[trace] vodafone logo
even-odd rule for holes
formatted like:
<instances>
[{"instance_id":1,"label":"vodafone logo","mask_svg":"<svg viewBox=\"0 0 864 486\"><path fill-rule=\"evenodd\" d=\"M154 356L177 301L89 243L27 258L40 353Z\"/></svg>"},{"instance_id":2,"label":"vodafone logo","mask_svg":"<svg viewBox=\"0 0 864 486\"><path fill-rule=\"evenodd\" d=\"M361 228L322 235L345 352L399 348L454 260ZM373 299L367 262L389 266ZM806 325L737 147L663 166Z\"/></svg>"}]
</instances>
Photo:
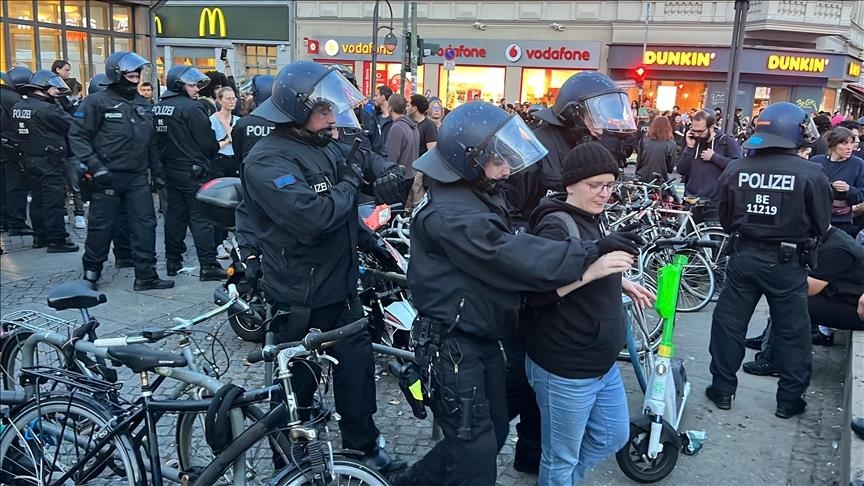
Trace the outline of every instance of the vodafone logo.
<instances>
[{"instance_id":1,"label":"vodafone logo","mask_svg":"<svg viewBox=\"0 0 864 486\"><path fill-rule=\"evenodd\" d=\"M520 46L516 44L512 44L506 47L505 55L506 59L511 62L516 62L521 58L522 54L522 50Z\"/></svg>"},{"instance_id":2,"label":"vodafone logo","mask_svg":"<svg viewBox=\"0 0 864 486\"><path fill-rule=\"evenodd\" d=\"M320 46L318 41L310 38L306 38L307 44L307 53L310 54L318 54L320 50Z\"/></svg>"}]
</instances>

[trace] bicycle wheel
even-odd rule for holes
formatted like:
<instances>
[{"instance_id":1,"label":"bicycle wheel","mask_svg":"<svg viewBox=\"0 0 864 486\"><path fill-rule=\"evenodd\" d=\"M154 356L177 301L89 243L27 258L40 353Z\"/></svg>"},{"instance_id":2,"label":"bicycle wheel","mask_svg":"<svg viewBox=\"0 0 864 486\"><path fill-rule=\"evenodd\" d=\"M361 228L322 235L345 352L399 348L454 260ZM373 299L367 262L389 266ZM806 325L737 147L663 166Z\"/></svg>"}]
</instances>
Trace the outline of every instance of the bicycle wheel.
<instances>
[{"instance_id":1,"label":"bicycle wheel","mask_svg":"<svg viewBox=\"0 0 864 486\"><path fill-rule=\"evenodd\" d=\"M0 374L2 374L2 385L5 390L23 390L18 381L18 377L22 364L20 352L24 342L34 333L29 330L20 328L9 333L4 341L0 350ZM38 342L35 348L34 359L34 365L58 368L65 368L65 358L60 348L48 342Z\"/></svg>"},{"instance_id":2,"label":"bicycle wheel","mask_svg":"<svg viewBox=\"0 0 864 486\"><path fill-rule=\"evenodd\" d=\"M333 481L326 484L337 485L352 485L387 486L390 484L381 475L361 462L344 456L334 456L331 470ZM292 469L285 472L275 478L272 484L275 486L300 486L313 484L302 469Z\"/></svg>"},{"instance_id":3,"label":"bicycle wheel","mask_svg":"<svg viewBox=\"0 0 864 486\"><path fill-rule=\"evenodd\" d=\"M9 421L0 436L0 484L30 485L79 484L115 486L119 484L138 486L146 482L140 457L136 456L130 438L124 433L120 433L104 444L92 458L82 464L83 457L97 448L100 435L109 432L112 413L101 404L86 397L54 395L26 403ZM59 483L58 478L71 471L69 479Z\"/></svg>"},{"instance_id":4,"label":"bicycle wheel","mask_svg":"<svg viewBox=\"0 0 864 486\"><path fill-rule=\"evenodd\" d=\"M690 250L684 250L677 252L688 255L688 261L683 270L680 285L676 310L680 312L696 312L707 306L714 294L716 287L715 276L710 262L705 258L701 252ZM649 250L645 256L645 278L652 288L657 289L657 271L663 266L671 263L676 252L672 249L662 248L654 248Z\"/></svg>"},{"instance_id":5,"label":"bicycle wheel","mask_svg":"<svg viewBox=\"0 0 864 486\"><path fill-rule=\"evenodd\" d=\"M625 323L629 325L631 334L633 338L635 350L638 356L642 358L647 352L656 350L659 344L662 333L662 318L659 316L654 308L640 309L633 304L625 305L624 311L625 313ZM631 354L626 346L619 354L619 360L631 361ZM656 293L656 289L649 282L646 286L651 292Z\"/></svg>"},{"instance_id":6,"label":"bicycle wheel","mask_svg":"<svg viewBox=\"0 0 864 486\"><path fill-rule=\"evenodd\" d=\"M212 462L215 455L207 443L205 436L205 413L182 413L177 416L176 435L177 454L181 471L189 471L198 468L202 469ZM246 471L245 484L253 485L258 484L263 485L268 483L274 472L271 449L266 438L254 443L245 453ZM248 425L262 418L263 413L251 407L242 409ZM233 477L233 471L230 467L214 484L219 485L224 485L234 484Z\"/></svg>"},{"instance_id":7,"label":"bicycle wheel","mask_svg":"<svg viewBox=\"0 0 864 486\"><path fill-rule=\"evenodd\" d=\"M705 256L712 265L714 271L716 284L716 290L715 294L719 294L722 289L725 282L725 273L726 267L731 250L731 241L729 235L720 227L713 226L711 227L699 228L688 236L717 242L721 245L718 249L709 248L704 250Z\"/></svg>"}]
</instances>

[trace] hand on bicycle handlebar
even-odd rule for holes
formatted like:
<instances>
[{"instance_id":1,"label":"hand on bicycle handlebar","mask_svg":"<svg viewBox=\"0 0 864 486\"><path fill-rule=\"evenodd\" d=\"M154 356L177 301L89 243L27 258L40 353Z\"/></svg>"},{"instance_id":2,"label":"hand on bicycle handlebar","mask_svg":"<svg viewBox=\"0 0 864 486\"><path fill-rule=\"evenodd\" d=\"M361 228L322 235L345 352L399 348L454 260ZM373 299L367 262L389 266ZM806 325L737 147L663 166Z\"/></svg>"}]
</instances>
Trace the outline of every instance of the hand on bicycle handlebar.
<instances>
[{"instance_id":1,"label":"hand on bicycle handlebar","mask_svg":"<svg viewBox=\"0 0 864 486\"><path fill-rule=\"evenodd\" d=\"M597 241L598 250L601 255L615 251L623 251L633 255L637 255L641 246L645 244L643 239L637 234L633 232L613 232Z\"/></svg>"}]
</instances>

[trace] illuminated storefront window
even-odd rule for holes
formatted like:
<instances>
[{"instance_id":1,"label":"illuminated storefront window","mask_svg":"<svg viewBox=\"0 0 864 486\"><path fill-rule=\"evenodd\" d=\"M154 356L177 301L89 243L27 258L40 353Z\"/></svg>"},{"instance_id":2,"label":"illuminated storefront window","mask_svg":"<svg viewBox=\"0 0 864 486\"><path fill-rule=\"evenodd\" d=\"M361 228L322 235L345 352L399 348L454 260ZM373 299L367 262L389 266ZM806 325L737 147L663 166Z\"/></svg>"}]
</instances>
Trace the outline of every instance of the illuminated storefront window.
<instances>
[{"instance_id":1,"label":"illuminated storefront window","mask_svg":"<svg viewBox=\"0 0 864 486\"><path fill-rule=\"evenodd\" d=\"M268 74L273 75L277 74L277 46L248 45L245 47L246 63L246 74L247 78L256 75L264 75Z\"/></svg>"},{"instance_id":2,"label":"illuminated storefront window","mask_svg":"<svg viewBox=\"0 0 864 486\"><path fill-rule=\"evenodd\" d=\"M550 105L554 102L559 88L567 79L580 71L576 70L524 68L522 72L522 85L520 99L514 101L527 102L533 104L546 103Z\"/></svg>"},{"instance_id":3,"label":"illuminated storefront window","mask_svg":"<svg viewBox=\"0 0 864 486\"><path fill-rule=\"evenodd\" d=\"M693 108L701 109L704 105L704 101L707 88L707 84L702 82L684 81L677 82L672 80L664 81L647 80L644 85L642 106L646 108L655 108L661 111L671 111L676 105L683 112ZM638 89L633 87L625 90L630 101L638 101Z\"/></svg>"},{"instance_id":4,"label":"illuminated storefront window","mask_svg":"<svg viewBox=\"0 0 864 486\"><path fill-rule=\"evenodd\" d=\"M442 65L439 75L439 96L445 103L448 109L452 109L468 101L479 100L496 102L504 97L505 75L505 68L472 66L460 66L451 71L444 70Z\"/></svg>"},{"instance_id":5,"label":"illuminated storefront window","mask_svg":"<svg viewBox=\"0 0 864 486\"><path fill-rule=\"evenodd\" d=\"M115 50L134 50L133 6L118 2L87 0L15 0L2 2L4 9L0 9L0 24L2 28L0 39L0 66L4 69L19 64L27 66L31 69L49 69L55 60L62 59L69 61L72 71L69 75L85 85L95 72L104 72L105 59Z\"/></svg>"}]
</instances>

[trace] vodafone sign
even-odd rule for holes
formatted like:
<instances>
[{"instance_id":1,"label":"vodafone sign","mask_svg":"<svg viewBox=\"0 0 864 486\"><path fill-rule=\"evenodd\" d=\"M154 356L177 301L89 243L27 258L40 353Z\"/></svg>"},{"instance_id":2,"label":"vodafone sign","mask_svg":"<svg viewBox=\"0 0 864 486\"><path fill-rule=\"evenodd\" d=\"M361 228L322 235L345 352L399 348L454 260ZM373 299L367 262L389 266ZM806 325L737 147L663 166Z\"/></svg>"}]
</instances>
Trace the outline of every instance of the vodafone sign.
<instances>
[{"instance_id":1,"label":"vodafone sign","mask_svg":"<svg viewBox=\"0 0 864 486\"><path fill-rule=\"evenodd\" d=\"M445 51L451 50L456 54L453 60L457 65L498 66L516 66L592 70L598 69L601 56L601 41L540 41L528 40L522 41L487 39L457 39L423 38L426 42L438 44L440 48L438 52L424 59L427 64L443 64ZM307 53L314 58L326 57L347 60L371 60L372 44L368 37L311 36L307 40ZM379 60L383 62L401 62L401 44L395 51L388 51L382 45L378 47Z\"/></svg>"}]
</instances>

